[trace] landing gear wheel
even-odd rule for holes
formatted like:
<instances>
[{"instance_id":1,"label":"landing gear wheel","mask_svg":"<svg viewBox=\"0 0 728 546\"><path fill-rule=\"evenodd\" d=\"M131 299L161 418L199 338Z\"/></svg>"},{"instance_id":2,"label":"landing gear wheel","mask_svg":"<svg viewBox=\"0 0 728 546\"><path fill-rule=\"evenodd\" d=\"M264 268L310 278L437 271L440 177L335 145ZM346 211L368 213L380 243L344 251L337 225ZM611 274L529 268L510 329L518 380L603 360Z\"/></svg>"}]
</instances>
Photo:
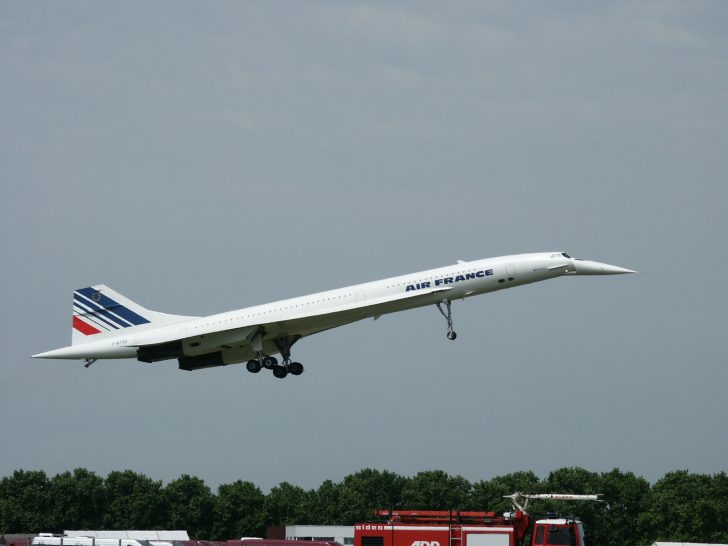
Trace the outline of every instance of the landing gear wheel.
<instances>
[{"instance_id":1,"label":"landing gear wheel","mask_svg":"<svg viewBox=\"0 0 728 546\"><path fill-rule=\"evenodd\" d=\"M286 377L288 375L288 371L285 366L279 366L277 365L273 367L273 375L277 378L281 379Z\"/></svg>"},{"instance_id":2,"label":"landing gear wheel","mask_svg":"<svg viewBox=\"0 0 728 546\"><path fill-rule=\"evenodd\" d=\"M257 360L249 360L246 365L247 370L252 373L259 373L262 367L261 363Z\"/></svg>"},{"instance_id":3,"label":"landing gear wheel","mask_svg":"<svg viewBox=\"0 0 728 546\"><path fill-rule=\"evenodd\" d=\"M302 364L298 362L293 362L289 364L288 369L289 373L296 376L303 374L304 368Z\"/></svg>"},{"instance_id":4,"label":"landing gear wheel","mask_svg":"<svg viewBox=\"0 0 728 546\"><path fill-rule=\"evenodd\" d=\"M276 358L272 356L266 356L261 359L261 363L264 368L269 369L273 369L277 366L278 362Z\"/></svg>"},{"instance_id":5,"label":"landing gear wheel","mask_svg":"<svg viewBox=\"0 0 728 546\"><path fill-rule=\"evenodd\" d=\"M447 333L447 338L450 340L454 340L458 337L457 336L456 332L452 331L451 331Z\"/></svg>"}]
</instances>

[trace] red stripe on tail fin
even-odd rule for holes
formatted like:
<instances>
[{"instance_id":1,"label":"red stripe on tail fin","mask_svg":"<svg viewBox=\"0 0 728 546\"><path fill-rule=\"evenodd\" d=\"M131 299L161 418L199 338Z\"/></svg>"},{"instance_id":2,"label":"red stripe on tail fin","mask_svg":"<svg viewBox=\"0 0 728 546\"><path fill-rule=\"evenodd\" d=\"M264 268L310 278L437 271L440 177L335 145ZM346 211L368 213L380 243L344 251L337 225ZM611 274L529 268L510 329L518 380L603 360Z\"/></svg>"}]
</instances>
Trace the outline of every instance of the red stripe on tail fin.
<instances>
[{"instance_id":1,"label":"red stripe on tail fin","mask_svg":"<svg viewBox=\"0 0 728 546\"><path fill-rule=\"evenodd\" d=\"M78 318L77 316L73 316L73 328L79 331L85 335L91 335L99 333L101 331Z\"/></svg>"}]
</instances>

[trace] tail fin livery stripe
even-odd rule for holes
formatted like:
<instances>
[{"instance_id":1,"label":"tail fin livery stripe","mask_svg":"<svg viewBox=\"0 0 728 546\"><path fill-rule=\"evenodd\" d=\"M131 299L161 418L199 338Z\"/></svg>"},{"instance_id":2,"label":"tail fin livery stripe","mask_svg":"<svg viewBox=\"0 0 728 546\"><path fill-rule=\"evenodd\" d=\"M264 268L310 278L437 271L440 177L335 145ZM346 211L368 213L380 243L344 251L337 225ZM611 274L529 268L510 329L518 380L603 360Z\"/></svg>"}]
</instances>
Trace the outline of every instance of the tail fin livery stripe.
<instances>
[{"instance_id":1,"label":"tail fin livery stripe","mask_svg":"<svg viewBox=\"0 0 728 546\"><path fill-rule=\"evenodd\" d=\"M197 317L180 316L156 312L147 309L109 287L103 284L99 284L77 289L73 293L73 317L71 341L73 345L82 344L110 338L129 332L144 330L153 325L170 325Z\"/></svg>"},{"instance_id":2,"label":"tail fin livery stripe","mask_svg":"<svg viewBox=\"0 0 728 546\"><path fill-rule=\"evenodd\" d=\"M111 310L117 315L125 320L131 325L137 326L143 324L149 323L150 321L91 287L80 289L77 292L92 302L104 309Z\"/></svg>"},{"instance_id":3,"label":"tail fin livery stripe","mask_svg":"<svg viewBox=\"0 0 728 546\"><path fill-rule=\"evenodd\" d=\"M103 309L96 309L97 306L93 305L92 302L82 301L79 296L74 296L74 302L77 308L81 309L83 314L92 316L107 324L113 328L116 329L129 326L125 323L120 319L115 317L110 313Z\"/></svg>"},{"instance_id":4,"label":"tail fin livery stripe","mask_svg":"<svg viewBox=\"0 0 728 546\"><path fill-rule=\"evenodd\" d=\"M73 328L85 335L91 335L100 333L100 331L89 324L83 321L76 316L73 316Z\"/></svg>"},{"instance_id":5,"label":"tail fin livery stripe","mask_svg":"<svg viewBox=\"0 0 728 546\"><path fill-rule=\"evenodd\" d=\"M85 321L91 323L95 327L103 331L112 331L118 329L118 327L111 327L105 322L101 320L97 317L93 315L88 311L82 308L75 304L73 311L75 316L82 317Z\"/></svg>"},{"instance_id":6,"label":"tail fin livery stripe","mask_svg":"<svg viewBox=\"0 0 728 546\"><path fill-rule=\"evenodd\" d=\"M128 326L124 321L105 310L97 308L89 302L83 301L78 297L80 299L74 299L74 304L76 308L80 310L81 314L94 316L115 329Z\"/></svg>"}]
</instances>

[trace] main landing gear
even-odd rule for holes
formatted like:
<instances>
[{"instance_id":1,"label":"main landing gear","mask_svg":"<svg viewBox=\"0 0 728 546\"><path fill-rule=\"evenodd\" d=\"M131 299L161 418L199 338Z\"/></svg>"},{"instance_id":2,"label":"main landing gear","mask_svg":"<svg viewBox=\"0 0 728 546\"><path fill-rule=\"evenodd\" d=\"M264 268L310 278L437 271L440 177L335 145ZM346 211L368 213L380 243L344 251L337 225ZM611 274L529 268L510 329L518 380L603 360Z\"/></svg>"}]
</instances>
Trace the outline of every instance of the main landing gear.
<instances>
[{"instance_id":1,"label":"main landing gear","mask_svg":"<svg viewBox=\"0 0 728 546\"><path fill-rule=\"evenodd\" d=\"M453 328L452 314L451 309L451 299L447 299L442 302L435 303L441 314L446 318L448 330L446 335L449 340L455 340L457 337L457 335ZM443 310L441 303L444 303L446 307L446 311Z\"/></svg>"},{"instance_id":2,"label":"main landing gear","mask_svg":"<svg viewBox=\"0 0 728 546\"><path fill-rule=\"evenodd\" d=\"M280 365L277 358L269 355L259 355L258 359L249 360L246 365L246 369L252 373L259 373L263 368L271 370L274 376L281 379L286 377L289 373L296 376L303 374L304 369L303 365L298 362L293 362L290 358L284 359Z\"/></svg>"},{"instance_id":3,"label":"main landing gear","mask_svg":"<svg viewBox=\"0 0 728 546\"><path fill-rule=\"evenodd\" d=\"M257 355L257 359L249 360L246 365L246 369L252 373L258 373L263 368L272 370L274 377L281 379L286 377L289 373L296 376L301 375L305 369L301 363L292 361L290 351L291 346L301 337L300 336L290 337L276 338L274 341L283 359L280 365L277 359L272 356L263 354L262 349L262 343L255 343Z\"/></svg>"}]
</instances>

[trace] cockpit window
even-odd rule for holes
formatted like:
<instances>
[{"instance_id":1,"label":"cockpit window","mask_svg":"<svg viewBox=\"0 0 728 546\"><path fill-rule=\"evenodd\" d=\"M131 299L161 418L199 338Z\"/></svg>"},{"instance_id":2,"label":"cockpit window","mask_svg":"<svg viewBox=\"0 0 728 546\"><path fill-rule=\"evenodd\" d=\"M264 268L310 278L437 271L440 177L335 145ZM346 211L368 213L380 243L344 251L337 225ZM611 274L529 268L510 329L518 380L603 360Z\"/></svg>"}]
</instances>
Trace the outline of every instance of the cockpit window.
<instances>
[{"instance_id":1,"label":"cockpit window","mask_svg":"<svg viewBox=\"0 0 728 546\"><path fill-rule=\"evenodd\" d=\"M562 252L561 255L566 258L570 259L571 257L570 255L564 252Z\"/></svg>"}]
</instances>

